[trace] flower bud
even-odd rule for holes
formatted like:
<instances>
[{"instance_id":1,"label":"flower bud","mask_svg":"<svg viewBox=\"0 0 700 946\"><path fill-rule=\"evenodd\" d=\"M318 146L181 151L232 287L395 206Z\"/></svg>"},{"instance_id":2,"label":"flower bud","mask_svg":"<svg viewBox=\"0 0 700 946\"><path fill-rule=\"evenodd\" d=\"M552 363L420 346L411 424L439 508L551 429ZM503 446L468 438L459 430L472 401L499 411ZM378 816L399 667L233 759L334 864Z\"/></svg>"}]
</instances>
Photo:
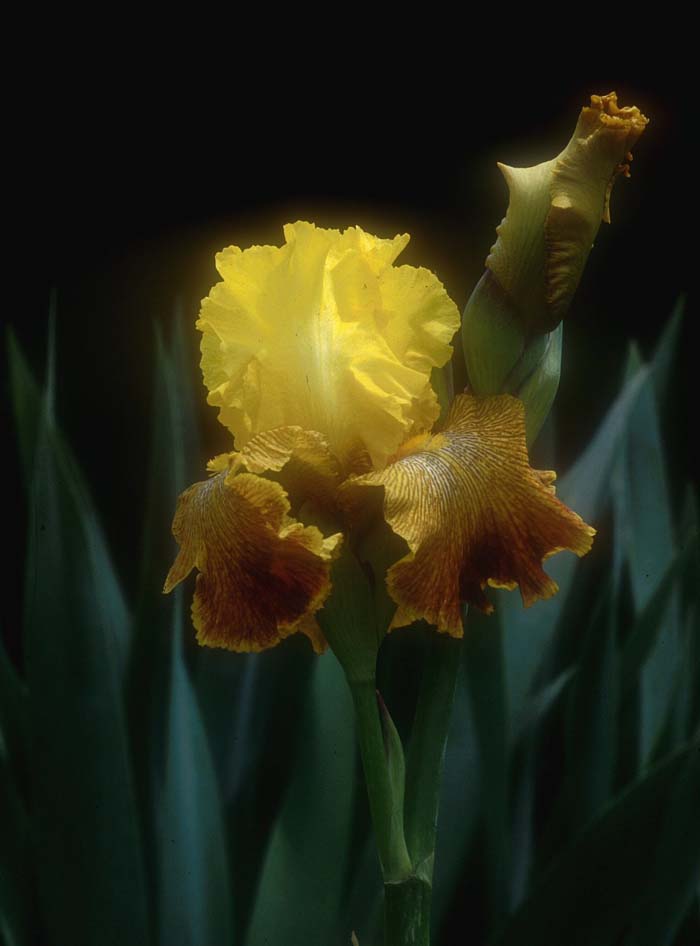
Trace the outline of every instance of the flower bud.
<instances>
[{"instance_id":1,"label":"flower bud","mask_svg":"<svg viewBox=\"0 0 700 946\"><path fill-rule=\"evenodd\" d=\"M618 108L616 93L603 96L591 95L591 105L582 109L573 137L558 157L530 168L514 168L499 164L509 188L510 201L506 217L497 230L498 238L485 263L517 310L519 321L526 332L539 334L553 330L564 316L577 286L601 221L610 222L609 203L613 184L620 174L628 176L632 150L649 120L635 107Z\"/></svg>"},{"instance_id":2,"label":"flower bud","mask_svg":"<svg viewBox=\"0 0 700 946\"><path fill-rule=\"evenodd\" d=\"M528 378L527 395L538 404L539 416L533 421L533 428L541 426L543 405L550 399L549 393L540 397L534 386L539 373L546 381L550 394L558 382L558 356L546 337L558 327L571 302L601 221L610 222L609 205L612 186L619 175L629 176L630 153L649 120L635 107L619 108L615 92L603 96L591 95L591 106L582 108L574 134L564 150L555 158L530 168L515 168L499 164L509 188L509 205L505 218L497 229L497 239L486 261L486 271L468 301L462 327L465 358L470 388L479 396L505 392L519 394Z\"/></svg>"}]
</instances>

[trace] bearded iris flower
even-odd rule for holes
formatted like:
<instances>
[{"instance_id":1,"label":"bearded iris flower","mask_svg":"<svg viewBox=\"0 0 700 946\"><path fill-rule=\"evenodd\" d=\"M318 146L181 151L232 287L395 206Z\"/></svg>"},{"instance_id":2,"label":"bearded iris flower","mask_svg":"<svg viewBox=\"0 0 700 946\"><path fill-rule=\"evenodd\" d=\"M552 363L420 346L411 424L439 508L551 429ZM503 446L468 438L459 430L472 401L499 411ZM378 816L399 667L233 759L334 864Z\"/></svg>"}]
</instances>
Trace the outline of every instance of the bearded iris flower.
<instances>
[{"instance_id":1,"label":"bearded iris flower","mask_svg":"<svg viewBox=\"0 0 700 946\"><path fill-rule=\"evenodd\" d=\"M221 279L202 302L199 320L204 381L220 420L234 438L230 450L209 462L210 477L180 495L172 528L180 549L164 585L167 592L194 570L198 571L192 614L199 643L241 651L263 651L296 632L307 636L318 654L329 645L341 664L352 695L357 735L385 890L385 933L387 946L427 946L441 772L459 665L465 605L492 612L487 588L519 589L525 607L558 591L542 563L563 549L582 555L590 549L595 531L555 497L554 472L531 469L527 450L550 409L560 374L561 320L574 293L601 219L607 219L611 183L628 168L629 151L648 121L637 109L619 109L613 92L583 109L572 141L556 159L528 169L505 169L511 201L483 275L466 306L461 331L469 388L447 404L453 340L461 325L458 309L432 271L396 263L410 237L379 238L353 226L342 233L301 222L285 226L283 246L228 247L215 258ZM377 649L386 631L422 620L436 629L426 659L407 758L398 731L376 688Z\"/></svg>"},{"instance_id":2,"label":"bearded iris flower","mask_svg":"<svg viewBox=\"0 0 700 946\"><path fill-rule=\"evenodd\" d=\"M583 556L590 548L594 531L554 496L554 473L532 470L527 457L523 404L513 396L456 396L443 424L430 373L448 363L460 321L458 309L437 277L427 269L394 263L410 238L406 234L383 240L354 226L342 232L300 222L284 227L284 246L227 247L215 259L221 279L203 302L197 326L202 333L202 367L209 403L219 409L219 419L233 436L235 449L210 461L210 478L189 488L179 499L172 530L181 548L164 585L167 592L196 568L198 573L192 613L199 643L241 651L262 651L294 633L307 634L318 653L327 645L316 616L333 593L332 566L379 491L384 520L405 543L405 553L381 576L396 607L391 628L424 619L452 637L462 636L462 604L490 611L486 587L519 588L525 606L555 593L556 585L541 567L544 559L565 548ZM309 503L323 510L332 530L304 522Z\"/></svg>"}]
</instances>

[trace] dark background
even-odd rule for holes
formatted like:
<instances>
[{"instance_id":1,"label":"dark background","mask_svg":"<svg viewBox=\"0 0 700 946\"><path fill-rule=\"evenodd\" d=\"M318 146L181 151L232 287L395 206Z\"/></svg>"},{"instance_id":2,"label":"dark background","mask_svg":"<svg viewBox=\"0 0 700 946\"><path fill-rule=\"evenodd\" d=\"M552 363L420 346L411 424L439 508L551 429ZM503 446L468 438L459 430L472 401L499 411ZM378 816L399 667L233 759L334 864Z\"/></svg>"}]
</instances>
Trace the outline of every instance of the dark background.
<instances>
[{"instance_id":1,"label":"dark background","mask_svg":"<svg viewBox=\"0 0 700 946\"><path fill-rule=\"evenodd\" d=\"M135 582L144 506L155 322L167 329L179 303L192 344L192 371L197 372L195 319L199 302L216 280L213 254L227 244L281 243L283 223L299 219L342 228L355 223L385 237L408 230L413 238L401 261L433 268L461 308L478 278L507 204L506 189L494 162L527 165L554 157L566 143L588 94L617 90L621 104L637 104L652 120L635 151L631 181L619 180L611 199L612 226L603 225L566 324L563 375L557 404L558 466L563 471L586 443L619 385L627 339L633 336L649 354L680 294L692 290L690 230L694 187L689 161L692 108L687 94L669 79L642 81L614 75L571 81L527 80L527 93L487 81L458 90L393 87L391 76L378 89L358 77L339 90L332 69L306 89L281 76L272 95L220 84L200 99L184 84L95 91L87 74L69 84L48 82L34 108L21 110L12 150L13 172L8 179L19 209L11 234L16 255L6 275L9 288L7 318L38 375L43 371L49 292L57 290L58 416L89 481L127 589ZM9 587L22 587L24 515L10 424L7 449L14 556ZM229 447L226 433L205 403L202 387L201 410L206 458ZM694 391L695 333L687 317L681 366L687 405ZM679 411L677 429L666 432L682 452L689 435L689 412ZM5 597L9 639L14 641L19 612L19 593Z\"/></svg>"}]
</instances>

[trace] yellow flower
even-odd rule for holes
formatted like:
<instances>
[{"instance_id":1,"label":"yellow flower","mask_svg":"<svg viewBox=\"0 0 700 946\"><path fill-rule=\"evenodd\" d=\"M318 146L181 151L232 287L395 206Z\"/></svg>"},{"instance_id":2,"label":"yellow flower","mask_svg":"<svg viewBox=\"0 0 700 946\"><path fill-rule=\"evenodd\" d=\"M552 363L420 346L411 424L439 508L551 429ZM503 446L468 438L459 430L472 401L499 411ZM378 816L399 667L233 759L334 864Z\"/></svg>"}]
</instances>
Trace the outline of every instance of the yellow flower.
<instances>
[{"instance_id":1,"label":"yellow flower","mask_svg":"<svg viewBox=\"0 0 700 946\"><path fill-rule=\"evenodd\" d=\"M554 497L553 474L536 472L528 466L522 403L507 395L482 399L458 395L442 430L432 432L440 410L429 376L452 357L451 339L460 325L458 310L435 275L426 269L393 265L409 236L381 239L354 227L341 233L300 222L285 227L285 246L227 247L215 260L222 279L204 300L197 325L202 333L202 367L210 403L218 407L220 421L233 433L236 450L210 462L211 479L191 487L180 498L172 529L181 549L166 581L167 592L194 568L199 570L192 615L200 643L243 651L262 651L294 632L307 634L318 652L326 645L315 616L332 593L332 564L378 493L383 494L384 517L409 551L387 571L388 591L398 606L392 627L425 618L446 633L461 636L460 601L491 609L482 589L487 585L512 588L519 584L525 605L555 592L556 586L541 568L542 559L564 548L583 555L591 546L593 531ZM324 531L302 521L311 504L336 526Z\"/></svg>"}]
</instances>

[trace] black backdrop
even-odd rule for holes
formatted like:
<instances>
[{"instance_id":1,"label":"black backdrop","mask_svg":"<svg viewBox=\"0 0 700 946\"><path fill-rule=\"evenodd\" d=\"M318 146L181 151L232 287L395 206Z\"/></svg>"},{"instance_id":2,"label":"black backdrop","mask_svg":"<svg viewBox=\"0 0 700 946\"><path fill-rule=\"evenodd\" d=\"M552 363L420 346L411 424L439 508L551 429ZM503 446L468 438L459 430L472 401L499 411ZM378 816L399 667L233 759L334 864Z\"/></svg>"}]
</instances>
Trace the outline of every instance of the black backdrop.
<instances>
[{"instance_id":1,"label":"black backdrop","mask_svg":"<svg viewBox=\"0 0 700 946\"><path fill-rule=\"evenodd\" d=\"M631 180L617 183L612 200L612 227L603 226L566 325L564 368L558 403L559 468L563 470L592 433L619 382L627 337L637 337L645 354L650 351L681 292L692 290L692 204L696 190L689 156L693 115L688 93L664 80L637 80L614 75L556 82L527 79L527 91L506 83L424 91L392 84L391 75L378 91L347 82L339 92L331 70L312 88L277 78L274 93L217 84L206 98L164 81L140 91L116 83L108 90L92 90L87 74L70 87L47 84L40 101L20 109L12 146L13 172L7 180L20 208L11 235L16 257L8 271L5 321L12 325L36 372L43 370L49 290L57 289L58 414L90 483L126 586L134 584L143 507L155 321L167 328L179 298L192 343L192 372L197 373L194 321L200 300L216 279L213 254L226 244L281 243L283 223L300 218L338 227L357 224L384 236L407 230L413 239L401 260L435 269L461 308L477 278L506 205L506 189L494 163L531 164L553 157L567 141L587 94L616 89L622 104L637 104L652 120L635 153ZM5 467L10 477L10 525L15 537L8 584L17 592L21 585L24 519L12 432L9 426ZM226 433L201 397L206 456L227 448ZM693 387L694 333L687 318L680 370L688 404ZM10 641L16 643L20 594L12 593L4 599ZM681 410L672 436L683 444L691 429L687 413Z\"/></svg>"}]
</instances>

